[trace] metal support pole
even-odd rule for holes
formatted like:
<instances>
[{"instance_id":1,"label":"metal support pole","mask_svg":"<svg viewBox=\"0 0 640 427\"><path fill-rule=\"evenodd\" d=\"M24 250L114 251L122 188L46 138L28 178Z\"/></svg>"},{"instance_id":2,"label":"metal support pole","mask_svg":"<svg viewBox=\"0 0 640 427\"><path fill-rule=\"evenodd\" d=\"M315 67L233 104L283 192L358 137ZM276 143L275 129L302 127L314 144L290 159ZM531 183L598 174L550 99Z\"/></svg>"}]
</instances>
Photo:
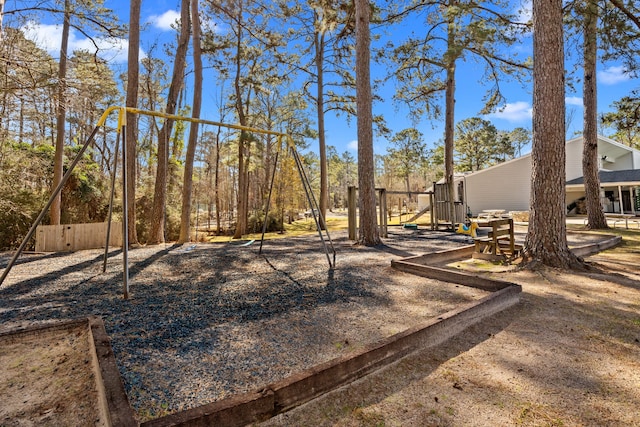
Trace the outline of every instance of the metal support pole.
<instances>
[{"instance_id":1,"label":"metal support pole","mask_svg":"<svg viewBox=\"0 0 640 427\"><path fill-rule=\"evenodd\" d=\"M103 273L106 272L109 245L112 220L113 206L117 169L119 153L120 135L119 129L118 128L116 139L113 167L114 168L112 173L111 188L109 206L105 246L105 250L103 262Z\"/></svg>"},{"instance_id":2,"label":"metal support pole","mask_svg":"<svg viewBox=\"0 0 640 427\"><path fill-rule=\"evenodd\" d=\"M319 221L326 224L311 188L310 182L304 170L302 162L297 152L293 146L291 146L291 151L297 167L305 192L308 201L311 207L311 209L317 229L325 250L329 265L331 269L335 268L335 260L336 254L328 230L325 226L325 231L333 254L333 262L331 259L329 253L329 249L323 235L323 231Z\"/></svg>"},{"instance_id":3,"label":"metal support pole","mask_svg":"<svg viewBox=\"0 0 640 427\"><path fill-rule=\"evenodd\" d=\"M620 214L624 214L623 200L622 193L622 189L620 185L618 185L618 192L619 202Z\"/></svg>"},{"instance_id":4,"label":"metal support pole","mask_svg":"<svg viewBox=\"0 0 640 427\"><path fill-rule=\"evenodd\" d=\"M123 298L128 300L129 294L129 285L128 281L129 277L128 264L128 198L127 185L128 177L127 160L126 137L126 112L123 110L119 113L124 116L122 129L122 139L123 153L122 157L123 205L122 243L123 265Z\"/></svg>"}]
</instances>

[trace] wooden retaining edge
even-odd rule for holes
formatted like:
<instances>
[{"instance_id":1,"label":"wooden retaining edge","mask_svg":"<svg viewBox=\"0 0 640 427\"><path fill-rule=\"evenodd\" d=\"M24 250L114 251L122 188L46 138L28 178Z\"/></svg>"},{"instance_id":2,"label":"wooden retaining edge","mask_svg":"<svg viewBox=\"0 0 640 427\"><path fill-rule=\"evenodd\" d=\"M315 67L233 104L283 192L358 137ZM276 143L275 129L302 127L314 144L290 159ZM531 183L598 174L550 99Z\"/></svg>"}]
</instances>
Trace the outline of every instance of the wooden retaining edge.
<instances>
[{"instance_id":1,"label":"wooden retaining edge","mask_svg":"<svg viewBox=\"0 0 640 427\"><path fill-rule=\"evenodd\" d=\"M95 357L98 363L99 375L96 375L100 382L104 391L104 398L106 402L107 412L109 419L109 425L116 427L126 427L138 425L134 412L129 403L110 342L101 318L97 316L90 316L88 320L95 351Z\"/></svg>"},{"instance_id":2,"label":"wooden retaining edge","mask_svg":"<svg viewBox=\"0 0 640 427\"><path fill-rule=\"evenodd\" d=\"M600 242L587 244L571 248L571 251L577 256L583 257L617 246L622 240L622 236L609 236L609 238L605 240Z\"/></svg>"},{"instance_id":3,"label":"wooden retaining edge","mask_svg":"<svg viewBox=\"0 0 640 427\"><path fill-rule=\"evenodd\" d=\"M257 391L248 393L142 423L144 427L177 426L217 426L221 427L242 426L255 422L263 421L356 380L401 358L416 350L436 346L486 317L510 307L518 302L521 289L519 285L501 281L501 289L477 301L448 312L437 318L411 328L358 351L319 365L291 376Z\"/></svg>"},{"instance_id":4,"label":"wooden retaining edge","mask_svg":"<svg viewBox=\"0 0 640 427\"><path fill-rule=\"evenodd\" d=\"M419 256L391 262L393 268L398 270L428 278L459 284L484 290L494 292L513 286L520 286L513 283L477 276L469 273L454 271L449 269L426 265L426 261L431 261L430 255ZM436 262L441 262L441 259Z\"/></svg>"},{"instance_id":5,"label":"wooden retaining edge","mask_svg":"<svg viewBox=\"0 0 640 427\"><path fill-rule=\"evenodd\" d=\"M72 331L85 328L89 331L89 345L96 382L99 402L99 410L102 416L106 418L108 426L121 427L137 426L138 424L128 400L107 334L102 319L96 316L84 318L58 321L48 324L31 326L0 332L0 337L10 342L19 340L24 336L43 336L52 332L63 331Z\"/></svg>"}]
</instances>

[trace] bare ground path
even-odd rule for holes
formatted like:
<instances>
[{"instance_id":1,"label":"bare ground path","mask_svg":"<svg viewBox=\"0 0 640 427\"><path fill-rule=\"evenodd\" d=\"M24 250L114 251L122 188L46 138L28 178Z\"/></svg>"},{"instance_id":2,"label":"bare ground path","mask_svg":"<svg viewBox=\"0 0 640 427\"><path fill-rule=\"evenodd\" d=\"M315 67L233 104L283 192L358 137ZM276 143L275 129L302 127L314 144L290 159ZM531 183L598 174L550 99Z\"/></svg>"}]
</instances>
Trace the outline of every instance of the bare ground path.
<instances>
[{"instance_id":1,"label":"bare ground path","mask_svg":"<svg viewBox=\"0 0 640 427\"><path fill-rule=\"evenodd\" d=\"M523 288L521 303L467 330L434 350L416 353L377 373L267 422L265 426L596 426L640 426L640 274L638 270L639 253L614 256L607 253L591 257L589 261L599 263L603 273L573 274L549 269L498 274L501 279L521 284Z\"/></svg>"}]
</instances>

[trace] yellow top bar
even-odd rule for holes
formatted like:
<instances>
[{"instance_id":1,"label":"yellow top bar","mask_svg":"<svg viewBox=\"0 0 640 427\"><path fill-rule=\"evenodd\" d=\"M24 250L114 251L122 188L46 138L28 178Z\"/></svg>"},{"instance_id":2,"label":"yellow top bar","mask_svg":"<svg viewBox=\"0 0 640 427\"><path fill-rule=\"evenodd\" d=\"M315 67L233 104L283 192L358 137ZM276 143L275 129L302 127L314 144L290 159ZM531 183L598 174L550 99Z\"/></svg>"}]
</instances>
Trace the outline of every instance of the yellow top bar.
<instances>
[{"instance_id":1,"label":"yellow top bar","mask_svg":"<svg viewBox=\"0 0 640 427\"><path fill-rule=\"evenodd\" d=\"M160 112L144 110L130 107L124 107L112 106L107 108L99 120L97 126L103 126L108 116L115 110L119 110L118 125L118 132L122 126L126 125L126 116L125 112L162 118L180 121L195 122L245 131L278 136L279 139L284 137L287 141L287 145L295 149L295 146L290 135L279 132L238 125L228 124L204 119L180 116Z\"/></svg>"}]
</instances>

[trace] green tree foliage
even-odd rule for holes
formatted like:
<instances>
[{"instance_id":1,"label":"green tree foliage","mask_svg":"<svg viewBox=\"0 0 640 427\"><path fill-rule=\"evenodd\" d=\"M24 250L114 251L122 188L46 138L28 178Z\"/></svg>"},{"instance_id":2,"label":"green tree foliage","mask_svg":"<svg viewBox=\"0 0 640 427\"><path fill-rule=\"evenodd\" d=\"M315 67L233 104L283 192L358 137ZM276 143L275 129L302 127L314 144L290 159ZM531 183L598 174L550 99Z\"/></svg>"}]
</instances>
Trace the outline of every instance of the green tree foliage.
<instances>
[{"instance_id":1,"label":"green tree foliage","mask_svg":"<svg viewBox=\"0 0 640 427\"><path fill-rule=\"evenodd\" d=\"M408 105L414 119L429 118L438 118L443 110L445 115L444 154L444 176L448 189L449 199L453 201L454 143L456 66L459 60L475 60L484 67L484 74L477 75L479 82L491 85L483 99L485 104L480 113L485 114L497 108L504 100L500 87L500 80L509 75L519 77L527 68L527 59L521 61L508 49L516 40L517 20L507 12L510 4L501 0L479 3L463 0L435 0L410 5L403 11L392 16L392 20L397 22L408 16L423 16L425 24L424 32L414 33L398 45L388 44L382 53L383 57L392 52L392 75L398 82L394 99ZM454 207L451 202L448 210L453 228ZM444 94L444 110L441 104L441 98ZM503 54L510 51L509 57Z\"/></svg>"},{"instance_id":2,"label":"green tree foliage","mask_svg":"<svg viewBox=\"0 0 640 427\"><path fill-rule=\"evenodd\" d=\"M607 1L591 0L582 0L568 3L566 9L568 13L566 29L569 34L575 33L574 37L569 36L570 43L580 43L583 49L574 49L582 54L581 60L576 67L582 70L583 118L583 149L582 164L588 221L589 228L601 229L608 228L600 198L600 182L598 173L599 163L597 144L598 107L597 102L597 76L596 69L601 56L603 61L622 61L627 71L637 69L638 63L637 59L639 46L637 28L632 24L633 16L629 15L625 5L619 1L612 1L614 8Z\"/></svg>"},{"instance_id":3,"label":"green tree foliage","mask_svg":"<svg viewBox=\"0 0 640 427\"><path fill-rule=\"evenodd\" d=\"M511 131L505 131L497 130L491 122L474 117L459 122L456 126L456 133L457 137L455 142L456 170L462 172L477 171L520 156L522 152L522 148L530 144L530 132L523 128L517 128Z\"/></svg>"},{"instance_id":4,"label":"green tree foliage","mask_svg":"<svg viewBox=\"0 0 640 427\"><path fill-rule=\"evenodd\" d=\"M256 93L284 83L288 77L281 72L275 53L278 47L282 45L282 34L269 27L269 22L260 18L265 14L270 14L269 4L242 0L229 0L222 2L208 2L210 12L230 30L224 33L212 31L204 33L203 52L209 55L214 67L223 78L230 77L233 82L233 90L230 94L230 104L240 125L246 127L256 126ZM258 198L250 199L250 174L253 169L252 158L257 144L264 141L249 132L241 131L238 140L238 162L237 173L238 179L237 220L234 238L239 238L246 233L246 226L251 205L263 202Z\"/></svg>"},{"instance_id":5,"label":"green tree foliage","mask_svg":"<svg viewBox=\"0 0 640 427\"><path fill-rule=\"evenodd\" d=\"M289 23L292 19L299 22L292 31L292 38L299 47L294 50L295 54L289 56L291 61L302 61L300 65L294 64L294 68L305 74L308 83L303 86L305 95L312 103L316 111L321 175L319 205L323 218L329 205L329 184L325 121L325 113L331 109L337 112L347 112L348 117L353 114L353 97L348 94L353 90L354 79L352 75L353 62L349 48L352 44L352 37L345 37L350 31L347 6L337 0L309 1L296 2L279 2L283 17ZM315 92L307 89L315 85ZM332 88L338 87L338 93Z\"/></svg>"},{"instance_id":6,"label":"green tree foliage","mask_svg":"<svg viewBox=\"0 0 640 427\"><path fill-rule=\"evenodd\" d=\"M425 162L426 149L426 145L423 140L423 134L414 128L407 128L393 135L390 141L393 145L393 147L388 148L387 151L391 161L395 166L395 174L404 181L406 191L411 192L410 178L420 167Z\"/></svg>"},{"instance_id":7,"label":"green tree foliage","mask_svg":"<svg viewBox=\"0 0 640 427\"><path fill-rule=\"evenodd\" d=\"M53 83L56 77L57 63L48 53L38 47L30 40L26 39L20 30L5 27L3 42L0 47L4 61L0 62L0 80L2 87L0 94L0 140L14 140L35 145L47 141L51 144L52 138L52 116L54 112L54 88Z\"/></svg>"},{"instance_id":8,"label":"green tree foliage","mask_svg":"<svg viewBox=\"0 0 640 427\"><path fill-rule=\"evenodd\" d=\"M21 241L42 208L47 198L52 166L53 150L51 146L41 145L34 147L28 144L3 141L0 149L0 249L6 250L17 246Z\"/></svg>"},{"instance_id":9,"label":"green tree foliage","mask_svg":"<svg viewBox=\"0 0 640 427\"><path fill-rule=\"evenodd\" d=\"M518 127L509 132L500 131L499 133L503 139L505 138L509 141L510 145L509 149L513 149L513 157L518 157L522 156L522 152L523 148L531 144L531 131L522 127Z\"/></svg>"},{"instance_id":10,"label":"green tree foliage","mask_svg":"<svg viewBox=\"0 0 640 427\"><path fill-rule=\"evenodd\" d=\"M86 140L103 112L110 106L117 105L123 100L115 79L113 71L106 62L87 51L75 51L70 61L70 68L67 78L68 102L69 104L67 118L70 139L76 143L80 144Z\"/></svg>"},{"instance_id":11,"label":"green tree foliage","mask_svg":"<svg viewBox=\"0 0 640 427\"><path fill-rule=\"evenodd\" d=\"M0 249L4 250L16 247L22 240L49 197L49 189L51 184L54 149L50 144L39 144L35 146L25 143L4 142L0 149ZM61 197L63 202L62 219L63 223L80 223L104 221L107 211L107 194L108 181L102 173L100 165L93 161L91 153L85 153L63 190ZM66 147L66 158L74 158L80 147Z\"/></svg>"},{"instance_id":12,"label":"green tree foliage","mask_svg":"<svg viewBox=\"0 0 640 427\"><path fill-rule=\"evenodd\" d=\"M497 129L489 122L480 118L474 117L459 122L456 126L456 138L455 142L456 164L456 169L460 171L477 171L486 168L494 163L500 148Z\"/></svg>"},{"instance_id":13,"label":"green tree foliage","mask_svg":"<svg viewBox=\"0 0 640 427\"><path fill-rule=\"evenodd\" d=\"M640 97L636 91L629 96L626 96L613 103L614 111L603 114L601 117L602 124L607 127L613 129L612 138L624 144L640 150Z\"/></svg>"},{"instance_id":14,"label":"green tree foliage","mask_svg":"<svg viewBox=\"0 0 640 427\"><path fill-rule=\"evenodd\" d=\"M328 146L328 153L329 185L331 207L336 208L347 208L347 200L348 186L357 186L357 165L355 157L349 151L345 151L340 155L333 146Z\"/></svg>"},{"instance_id":15,"label":"green tree foliage","mask_svg":"<svg viewBox=\"0 0 640 427\"><path fill-rule=\"evenodd\" d=\"M509 47L517 41L516 34L523 28L509 12L509 4L498 0L480 4L468 1L433 0L409 5L406 9L391 16L391 22L401 26L405 17L424 17L424 31L416 32L396 46L390 42L378 53L378 57L392 59L392 77L397 80L395 99L410 106L410 113L417 118L439 118L443 110L441 100L447 85L446 72L460 60L476 61L485 69L475 77L482 86L490 85L484 97L485 104L480 114L490 112L505 101L499 83L508 76L524 77L531 61L527 58L520 59ZM447 37L448 32L453 32L453 37ZM509 56L503 55L505 51L511 52Z\"/></svg>"}]
</instances>

